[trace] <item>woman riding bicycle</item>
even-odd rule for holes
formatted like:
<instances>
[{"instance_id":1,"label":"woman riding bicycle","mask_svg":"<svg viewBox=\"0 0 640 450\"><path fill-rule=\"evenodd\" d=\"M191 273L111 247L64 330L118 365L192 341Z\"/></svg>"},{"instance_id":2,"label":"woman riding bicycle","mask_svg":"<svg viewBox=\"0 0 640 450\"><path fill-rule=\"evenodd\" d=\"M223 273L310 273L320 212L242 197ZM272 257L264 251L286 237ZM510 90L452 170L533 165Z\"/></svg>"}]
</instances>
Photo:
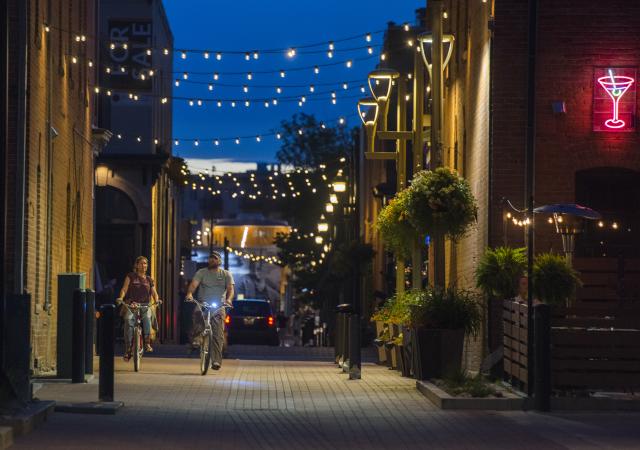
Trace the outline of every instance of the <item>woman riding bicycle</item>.
<instances>
[{"instance_id":1,"label":"woman riding bicycle","mask_svg":"<svg viewBox=\"0 0 640 450\"><path fill-rule=\"evenodd\" d=\"M150 337L151 330L152 312L150 306L161 303L156 290L154 281L151 277L147 275L148 263L147 257L140 256L135 260L133 271L126 276L119 297L116 301L118 304L123 302L128 306L134 304L142 307L141 312L145 351L152 352ZM133 329L136 323L136 317L129 307L124 307L124 339L126 351L124 356L125 362L131 358L132 350L131 346Z\"/></svg>"}]
</instances>

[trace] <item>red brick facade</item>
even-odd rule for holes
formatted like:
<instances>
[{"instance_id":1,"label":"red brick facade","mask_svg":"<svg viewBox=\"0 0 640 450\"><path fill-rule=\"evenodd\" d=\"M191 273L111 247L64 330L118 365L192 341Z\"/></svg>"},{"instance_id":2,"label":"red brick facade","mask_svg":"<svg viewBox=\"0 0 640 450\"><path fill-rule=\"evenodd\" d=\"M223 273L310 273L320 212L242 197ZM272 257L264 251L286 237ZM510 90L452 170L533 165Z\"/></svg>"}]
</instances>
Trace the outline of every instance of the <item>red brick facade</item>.
<instances>
[{"instance_id":1,"label":"red brick facade","mask_svg":"<svg viewBox=\"0 0 640 450\"><path fill-rule=\"evenodd\" d=\"M95 59L95 2L76 0L30 0L27 5L28 21L27 37L26 168L24 263L24 285L32 300L31 338L33 371L37 374L54 372L56 365L57 275L66 272L84 272L87 276L87 287L92 287L93 245L93 150L91 135L94 71L87 62ZM11 108L10 143L7 154L8 168L8 199L14 199L16 181L16 113L17 95L10 95ZM6 267L13 268L13 253L20 243L14 241L16 217L13 202L8 201ZM13 40L9 66L12 71L11 84L17 86L17 40ZM8 290L17 282L9 270ZM13 18L17 18L17 1L9 1L13 8ZM84 40L76 41L76 36L85 36ZM18 91L11 88L10 93L14 94Z\"/></svg>"}]
</instances>

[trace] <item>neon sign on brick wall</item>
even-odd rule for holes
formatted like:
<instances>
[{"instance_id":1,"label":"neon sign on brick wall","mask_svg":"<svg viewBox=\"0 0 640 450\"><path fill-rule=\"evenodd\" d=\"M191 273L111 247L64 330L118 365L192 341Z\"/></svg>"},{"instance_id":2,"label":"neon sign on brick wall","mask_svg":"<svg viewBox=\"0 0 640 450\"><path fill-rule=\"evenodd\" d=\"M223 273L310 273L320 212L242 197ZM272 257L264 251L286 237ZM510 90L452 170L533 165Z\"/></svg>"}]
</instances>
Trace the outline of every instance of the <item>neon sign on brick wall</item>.
<instances>
[{"instance_id":1,"label":"neon sign on brick wall","mask_svg":"<svg viewBox=\"0 0 640 450\"><path fill-rule=\"evenodd\" d=\"M598 68L595 70L594 83L593 131L608 132L630 132L636 129L635 117L636 109L636 68Z\"/></svg>"}]
</instances>

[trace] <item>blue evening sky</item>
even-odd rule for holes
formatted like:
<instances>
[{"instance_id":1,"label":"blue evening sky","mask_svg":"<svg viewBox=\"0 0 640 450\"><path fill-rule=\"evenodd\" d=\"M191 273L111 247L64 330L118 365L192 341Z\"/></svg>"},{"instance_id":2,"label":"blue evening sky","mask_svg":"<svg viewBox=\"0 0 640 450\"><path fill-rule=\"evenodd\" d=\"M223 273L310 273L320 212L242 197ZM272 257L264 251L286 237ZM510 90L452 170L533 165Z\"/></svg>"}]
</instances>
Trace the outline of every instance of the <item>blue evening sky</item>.
<instances>
[{"instance_id":1,"label":"blue evening sky","mask_svg":"<svg viewBox=\"0 0 640 450\"><path fill-rule=\"evenodd\" d=\"M226 1L204 0L164 0L176 48L233 50L274 49L293 47L314 43L322 45L306 50L318 52L313 54L301 54L306 49L296 49L299 53L291 60L282 52L260 55L258 60L245 61L244 54L232 55L224 53L220 62L213 53L207 61L202 54L188 53L184 60L179 53L174 54L174 77L182 80L179 87L174 87L174 97L192 98L195 102L192 108L186 100L173 100L173 136L178 139L200 139L199 145L185 141L174 147L174 154L187 158L222 159L237 161L273 161L280 144L274 136L262 136L277 129L281 120L288 119L296 112L312 113L325 122L334 122L341 117L346 117L348 126L358 125L356 106L357 99L367 95L360 92L360 86L366 85L366 74L378 63L383 33L388 21L415 23L415 9L425 6L426 0L329 0L319 1L297 0L246 0ZM252 101L248 109L244 104L244 99L272 99L295 95L296 101L279 101L278 105L265 108L264 101ZM197 106L197 99L226 99L220 109L214 102ZM327 53L329 41L336 41L334 57L329 60ZM279 73L263 74L255 72L285 69L285 79ZM331 104L331 91L336 92L337 104ZM371 43L366 42L364 35L369 32L373 33ZM300 108L297 103L304 94L307 100ZM237 136L251 136L241 139L239 146L233 141ZM337 40L357 35L356 39L344 42ZM230 99L240 99L234 109L230 104ZM213 80L213 72L220 72L218 83ZM353 59L353 68L347 68L345 61ZM368 53L367 44L373 46L373 56ZM282 93L277 95L275 86L282 86ZM182 79L185 71L189 73L187 83ZM254 72L252 80L246 80L249 71ZM314 65L319 65L320 73L314 74ZM315 85L315 94L308 91L311 84ZM219 146L214 145L215 138L222 139ZM248 93L242 92L245 84L250 88ZM339 63L329 68L321 64ZM213 91L209 91L208 83L214 83ZM350 82L345 91L342 82ZM306 70L288 71L308 66ZM302 85L298 87L284 87L288 85ZM224 72L241 72L234 75ZM261 143L255 139L260 134Z\"/></svg>"}]
</instances>

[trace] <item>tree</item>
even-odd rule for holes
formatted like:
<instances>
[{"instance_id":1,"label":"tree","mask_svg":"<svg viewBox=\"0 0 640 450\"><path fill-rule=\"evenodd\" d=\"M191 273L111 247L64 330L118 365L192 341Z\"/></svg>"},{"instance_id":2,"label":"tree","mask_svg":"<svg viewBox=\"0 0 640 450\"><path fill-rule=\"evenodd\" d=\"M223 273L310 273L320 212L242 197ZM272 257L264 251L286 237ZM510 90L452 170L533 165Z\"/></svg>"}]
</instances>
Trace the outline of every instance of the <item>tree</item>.
<instances>
[{"instance_id":1,"label":"tree","mask_svg":"<svg viewBox=\"0 0 640 450\"><path fill-rule=\"evenodd\" d=\"M302 113L293 115L290 121L281 121L281 136L282 144L280 150L276 153L276 157L281 164L304 168L316 168L323 164L338 160L349 155L353 145L353 132L343 126L334 126L324 125L312 115Z\"/></svg>"}]
</instances>

